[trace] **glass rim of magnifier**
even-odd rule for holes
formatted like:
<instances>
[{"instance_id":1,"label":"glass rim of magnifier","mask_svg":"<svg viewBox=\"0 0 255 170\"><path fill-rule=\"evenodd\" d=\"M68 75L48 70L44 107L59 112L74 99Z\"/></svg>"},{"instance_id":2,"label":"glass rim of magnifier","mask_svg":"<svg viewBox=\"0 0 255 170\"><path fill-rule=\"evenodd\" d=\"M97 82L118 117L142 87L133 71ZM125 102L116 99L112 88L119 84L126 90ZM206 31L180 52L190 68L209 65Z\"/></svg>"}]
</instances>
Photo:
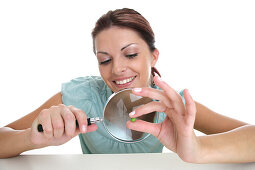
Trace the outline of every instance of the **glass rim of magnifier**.
<instances>
[{"instance_id":1,"label":"glass rim of magnifier","mask_svg":"<svg viewBox=\"0 0 255 170\"><path fill-rule=\"evenodd\" d=\"M119 138L112 134L105 123L105 119L103 122L103 124L108 133L115 139L120 142L127 143L132 143L139 142L145 139L151 135L152 134L146 133L144 131L144 136L138 139L134 140L124 140ZM128 88L121 90L112 94L108 99L105 105L103 113L104 114L103 116L105 117L105 110L108 105L108 104L113 97L114 97L118 94L124 91L128 91L131 90L131 92L133 88ZM156 120L158 120L158 115L156 111L155 115L156 113Z\"/></svg>"},{"instance_id":2,"label":"glass rim of magnifier","mask_svg":"<svg viewBox=\"0 0 255 170\"><path fill-rule=\"evenodd\" d=\"M111 136L116 140L120 142L127 143L134 143L143 141L145 139L151 135L152 134L146 133L144 133L146 134L142 137L138 139L134 140L124 140L117 137L112 134L108 129L107 127L106 129Z\"/></svg>"}]
</instances>

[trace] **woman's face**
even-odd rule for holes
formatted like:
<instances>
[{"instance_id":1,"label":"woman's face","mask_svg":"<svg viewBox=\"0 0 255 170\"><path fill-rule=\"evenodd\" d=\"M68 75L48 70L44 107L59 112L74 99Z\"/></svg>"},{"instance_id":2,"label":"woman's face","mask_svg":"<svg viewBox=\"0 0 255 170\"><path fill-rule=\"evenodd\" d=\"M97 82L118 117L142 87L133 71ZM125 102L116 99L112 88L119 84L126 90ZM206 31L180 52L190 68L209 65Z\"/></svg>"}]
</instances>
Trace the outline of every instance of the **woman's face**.
<instances>
[{"instance_id":1,"label":"woman's face","mask_svg":"<svg viewBox=\"0 0 255 170\"><path fill-rule=\"evenodd\" d=\"M151 67L152 67L156 64L158 57L158 49L153 52L150 51L148 46L144 40L136 32L131 29L126 28L122 28L113 26L112 28L106 29L102 31L96 36L95 40L95 44L96 54L98 61L99 65L99 69L101 76L105 82L113 92L117 92L121 90L126 88L143 87L149 86L150 84Z\"/></svg>"}]
</instances>

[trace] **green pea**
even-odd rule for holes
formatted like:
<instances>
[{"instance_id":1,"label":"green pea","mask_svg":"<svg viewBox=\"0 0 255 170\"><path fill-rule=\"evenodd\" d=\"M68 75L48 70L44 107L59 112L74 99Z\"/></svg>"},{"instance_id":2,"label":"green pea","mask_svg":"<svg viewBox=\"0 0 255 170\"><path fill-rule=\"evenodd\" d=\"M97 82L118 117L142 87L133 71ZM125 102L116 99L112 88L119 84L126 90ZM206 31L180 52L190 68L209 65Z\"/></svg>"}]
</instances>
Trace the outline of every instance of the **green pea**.
<instances>
[{"instance_id":1,"label":"green pea","mask_svg":"<svg viewBox=\"0 0 255 170\"><path fill-rule=\"evenodd\" d=\"M136 120L136 118L131 118L131 122L135 122Z\"/></svg>"}]
</instances>

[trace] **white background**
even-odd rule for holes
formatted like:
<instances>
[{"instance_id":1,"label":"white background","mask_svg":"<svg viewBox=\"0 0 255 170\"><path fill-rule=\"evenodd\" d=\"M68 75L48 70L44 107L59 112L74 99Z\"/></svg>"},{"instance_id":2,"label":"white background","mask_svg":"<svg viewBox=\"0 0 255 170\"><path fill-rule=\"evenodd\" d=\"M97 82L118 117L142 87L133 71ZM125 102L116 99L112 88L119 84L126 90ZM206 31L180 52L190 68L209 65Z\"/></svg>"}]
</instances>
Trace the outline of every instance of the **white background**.
<instances>
[{"instance_id":1,"label":"white background","mask_svg":"<svg viewBox=\"0 0 255 170\"><path fill-rule=\"evenodd\" d=\"M60 0L62 1L48 0L41 1L33 0L14 1L10 0L1 0L0 5L0 125L1 127L29 113L38 107L49 98L60 90L62 83L79 76L98 75L97 61L92 51L91 31L97 19L103 14L112 9L127 7L135 9L148 19L156 35L156 45L160 52L160 57L156 66L161 73L164 80L177 90L188 87L194 99L221 114L253 124L255 123L254 108L255 83L254 79L255 35L255 1L241 0L221 0L207 1L203 0L183 1L144 1L132 0L124 1L114 0L100 1L96 0L90 1L82 0L72 1ZM66 144L56 147L50 147L28 152L29 153L81 153L79 142L77 137Z\"/></svg>"}]
</instances>

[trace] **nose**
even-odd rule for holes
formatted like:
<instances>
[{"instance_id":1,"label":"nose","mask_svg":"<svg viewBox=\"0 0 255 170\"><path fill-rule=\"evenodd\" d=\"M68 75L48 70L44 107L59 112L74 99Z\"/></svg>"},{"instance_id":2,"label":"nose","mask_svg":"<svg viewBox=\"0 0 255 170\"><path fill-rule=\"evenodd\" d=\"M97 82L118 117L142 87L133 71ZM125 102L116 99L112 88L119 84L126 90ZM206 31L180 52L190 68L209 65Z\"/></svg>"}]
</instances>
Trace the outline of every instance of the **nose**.
<instances>
[{"instance_id":1,"label":"nose","mask_svg":"<svg viewBox=\"0 0 255 170\"><path fill-rule=\"evenodd\" d=\"M125 63L124 61L120 59L116 59L113 61L113 65L112 72L113 74L120 75L124 73L127 69L126 61Z\"/></svg>"}]
</instances>

